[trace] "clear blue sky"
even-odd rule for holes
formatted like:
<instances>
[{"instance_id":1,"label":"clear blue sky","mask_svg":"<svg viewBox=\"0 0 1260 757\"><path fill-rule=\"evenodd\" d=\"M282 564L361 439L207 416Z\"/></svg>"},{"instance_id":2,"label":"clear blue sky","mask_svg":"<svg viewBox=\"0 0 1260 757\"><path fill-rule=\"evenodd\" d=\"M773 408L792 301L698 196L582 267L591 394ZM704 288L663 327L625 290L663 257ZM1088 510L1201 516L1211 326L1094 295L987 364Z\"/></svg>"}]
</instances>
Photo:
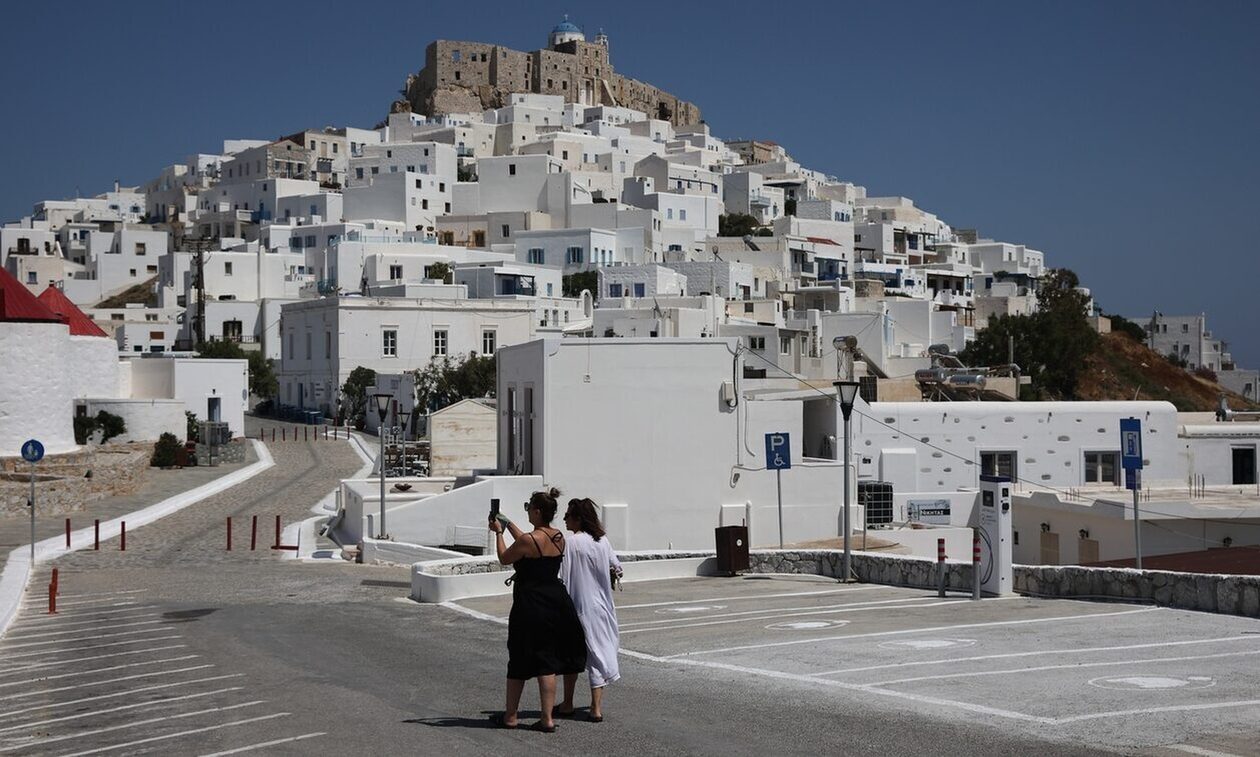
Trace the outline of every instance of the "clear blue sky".
<instances>
[{"instance_id":1,"label":"clear blue sky","mask_svg":"<svg viewBox=\"0 0 1260 757\"><path fill-rule=\"evenodd\" d=\"M135 185L190 153L215 151L225 137L266 138L328 124L369 127L382 118L407 73L420 69L426 44L434 38L471 39L536 50L565 11L591 35L600 26L609 34L615 68L697 102L717 136L751 136L779 141L802 163L866 186L872 195L905 195L958 227L976 227L986 236L1041 248L1051 265L1074 268L1108 311L1132 314L1204 312L1244 366L1260 368L1260 332L1255 329L1260 272L1252 221L1260 202L1260 2L1006 2L634 3L337 3L309 0L303 3L20 3L5 7L6 42L0 49L4 99L0 219L19 219L37 201L105 191L114 178Z\"/></svg>"}]
</instances>

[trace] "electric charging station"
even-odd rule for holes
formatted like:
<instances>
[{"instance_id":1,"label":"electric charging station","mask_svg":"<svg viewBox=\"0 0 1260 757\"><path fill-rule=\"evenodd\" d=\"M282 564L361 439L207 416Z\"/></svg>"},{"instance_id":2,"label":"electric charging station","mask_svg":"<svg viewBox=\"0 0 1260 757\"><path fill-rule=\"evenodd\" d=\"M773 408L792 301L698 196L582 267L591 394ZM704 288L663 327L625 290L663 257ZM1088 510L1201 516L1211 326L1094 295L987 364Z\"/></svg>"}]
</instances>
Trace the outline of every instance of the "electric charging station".
<instances>
[{"instance_id":1,"label":"electric charging station","mask_svg":"<svg viewBox=\"0 0 1260 757\"><path fill-rule=\"evenodd\" d=\"M980 475L980 504L978 517L981 545L980 575L981 589L985 594L999 596L1013 593L1011 494L1011 482L1008 477Z\"/></svg>"}]
</instances>

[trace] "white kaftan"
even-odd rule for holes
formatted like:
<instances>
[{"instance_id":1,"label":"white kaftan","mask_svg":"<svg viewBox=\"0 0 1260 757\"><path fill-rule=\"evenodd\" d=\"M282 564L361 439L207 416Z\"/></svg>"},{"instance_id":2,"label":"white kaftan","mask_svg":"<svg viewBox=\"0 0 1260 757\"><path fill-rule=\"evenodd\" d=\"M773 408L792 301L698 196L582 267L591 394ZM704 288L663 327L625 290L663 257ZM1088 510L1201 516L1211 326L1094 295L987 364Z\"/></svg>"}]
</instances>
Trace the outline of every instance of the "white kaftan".
<instances>
[{"instance_id":1,"label":"white kaftan","mask_svg":"<svg viewBox=\"0 0 1260 757\"><path fill-rule=\"evenodd\" d=\"M620 570L621 566L606 537L596 541L587 533L572 533L566 535L560 578L566 586L585 632L588 651L587 671L591 687L598 688L620 679L617 655L619 647L619 632L612 595L610 568Z\"/></svg>"}]
</instances>

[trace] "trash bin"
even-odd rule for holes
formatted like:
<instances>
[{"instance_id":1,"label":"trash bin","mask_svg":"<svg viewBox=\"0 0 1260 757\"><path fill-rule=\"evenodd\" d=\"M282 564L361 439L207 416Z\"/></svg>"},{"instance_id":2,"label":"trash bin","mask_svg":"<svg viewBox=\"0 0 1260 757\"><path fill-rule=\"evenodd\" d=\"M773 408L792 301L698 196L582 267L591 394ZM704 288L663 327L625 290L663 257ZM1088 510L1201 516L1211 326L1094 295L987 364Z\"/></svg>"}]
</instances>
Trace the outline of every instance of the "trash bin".
<instances>
[{"instance_id":1,"label":"trash bin","mask_svg":"<svg viewBox=\"0 0 1260 757\"><path fill-rule=\"evenodd\" d=\"M733 575L742 570L748 570L750 566L749 557L748 530L746 526L725 526L715 528L716 554L717 572L721 575Z\"/></svg>"}]
</instances>

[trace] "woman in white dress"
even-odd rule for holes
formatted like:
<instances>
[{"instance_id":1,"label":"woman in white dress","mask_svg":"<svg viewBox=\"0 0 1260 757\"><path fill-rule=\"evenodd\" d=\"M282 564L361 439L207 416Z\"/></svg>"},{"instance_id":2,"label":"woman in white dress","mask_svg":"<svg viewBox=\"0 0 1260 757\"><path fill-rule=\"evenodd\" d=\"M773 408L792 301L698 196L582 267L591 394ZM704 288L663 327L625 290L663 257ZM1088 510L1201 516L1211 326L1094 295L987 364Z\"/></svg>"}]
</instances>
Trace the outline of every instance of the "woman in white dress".
<instances>
[{"instance_id":1,"label":"woman in white dress","mask_svg":"<svg viewBox=\"0 0 1260 757\"><path fill-rule=\"evenodd\" d=\"M607 539L593 502L588 498L570 500L564 519L565 527L574 534L567 541L559 575L570 595L586 635L588 653L586 671L591 685L591 705L588 718L595 723L603 721L602 698L604 687L620 678L617 654L619 647L619 631L612 595L612 579L622 575L621 566ZM577 675L564 675L564 699L556 707L555 714L564 717L574 714L574 695Z\"/></svg>"}]
</instances>

